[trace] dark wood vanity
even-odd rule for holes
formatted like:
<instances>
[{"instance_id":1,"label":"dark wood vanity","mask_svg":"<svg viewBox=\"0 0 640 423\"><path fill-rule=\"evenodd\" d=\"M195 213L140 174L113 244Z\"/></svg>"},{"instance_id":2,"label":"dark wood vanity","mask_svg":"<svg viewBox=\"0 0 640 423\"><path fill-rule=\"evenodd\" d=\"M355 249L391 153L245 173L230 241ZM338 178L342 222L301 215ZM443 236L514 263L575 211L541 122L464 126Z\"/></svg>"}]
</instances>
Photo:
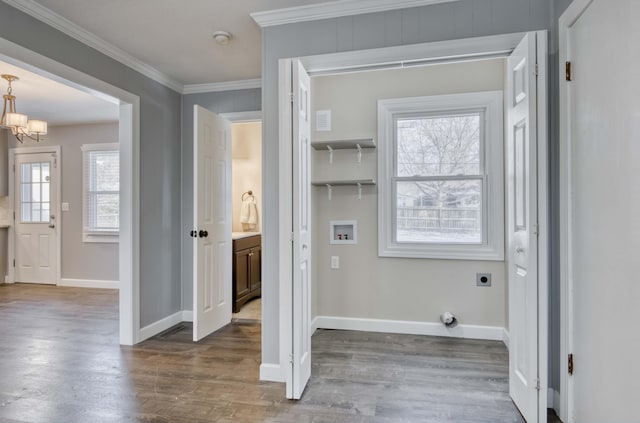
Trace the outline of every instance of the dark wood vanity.
<instances>
[{"instance_id":1,"label":"dark wood vanity","mask_svg":"<svg viewBox=\"0 0 640 423\"><path fill-rule=\"evenodd\" d=\"M261 296L261 234L250 235L243 234L238 237L233 239L233 312L237 313L248 300Z\"/></svg>"}]
</instances>

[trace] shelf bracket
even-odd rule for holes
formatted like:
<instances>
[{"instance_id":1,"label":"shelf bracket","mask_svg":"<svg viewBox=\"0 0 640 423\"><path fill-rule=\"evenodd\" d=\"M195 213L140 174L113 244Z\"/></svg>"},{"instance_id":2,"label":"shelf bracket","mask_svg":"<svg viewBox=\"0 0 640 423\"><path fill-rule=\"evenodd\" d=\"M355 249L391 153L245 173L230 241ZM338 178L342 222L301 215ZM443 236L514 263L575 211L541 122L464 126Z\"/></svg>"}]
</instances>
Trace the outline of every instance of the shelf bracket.
<instances>
[{"instance_id":1,"label":"shelf bracket","mask_svg":"<svg viewBox=\"0 0 640 423\"><path fill-rule=\"evenodd\" d=\"M331 146L327 145L327 149L329 152L329 164L333 164L334 150Z\"/></svg>"},{"instance_id":2,"label":"shelf bracket","mask_svg":"<svg viewBox=\"0 0 640 423\"><path fill-rule=\"evenodd\" d=\"M357 162L360 163L361 163L362 157L362 148L359 143L357 145L356 143L357 153Z\"/></svg>"},{"instance_id":3,"label":"shelf bracket","mask_svg":"<svg viewBox=\"0 0 640 423\"><path fill-rule=\"evenodd\" d=\"M326 184L327 188L328 200L331 201L332 197L332 186L330 184Z\"/></svg>"},{"instance_id":4,"label":"shelf bracket","mask_svg":"<svg viewBox=\"0 0 640 423\"><path fill-rule=\"evenodd\" d=\"M357 184L358 190L358 200L361 200L362 196L362 185L359 181Z\"/></svg>"}]
</instances>

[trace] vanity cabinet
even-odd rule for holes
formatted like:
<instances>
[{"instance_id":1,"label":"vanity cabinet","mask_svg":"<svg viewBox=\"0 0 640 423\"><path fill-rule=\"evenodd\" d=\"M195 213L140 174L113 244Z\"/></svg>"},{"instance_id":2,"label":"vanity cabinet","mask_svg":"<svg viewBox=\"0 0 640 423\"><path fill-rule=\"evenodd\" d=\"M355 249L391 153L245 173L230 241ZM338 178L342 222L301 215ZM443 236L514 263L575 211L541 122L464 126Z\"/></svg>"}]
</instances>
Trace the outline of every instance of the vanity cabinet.
<instances>
[{"instance_id":1,"label":"vanity cabinet","mask_svg":"<svg viewBox=\"0 0 640 423\"><path fill-rule=\"evenodd\" d=\"M261 295L261 235L251 236L233 240L233 312L237 313L247 301Z\"/></svg>"}]
</instances>

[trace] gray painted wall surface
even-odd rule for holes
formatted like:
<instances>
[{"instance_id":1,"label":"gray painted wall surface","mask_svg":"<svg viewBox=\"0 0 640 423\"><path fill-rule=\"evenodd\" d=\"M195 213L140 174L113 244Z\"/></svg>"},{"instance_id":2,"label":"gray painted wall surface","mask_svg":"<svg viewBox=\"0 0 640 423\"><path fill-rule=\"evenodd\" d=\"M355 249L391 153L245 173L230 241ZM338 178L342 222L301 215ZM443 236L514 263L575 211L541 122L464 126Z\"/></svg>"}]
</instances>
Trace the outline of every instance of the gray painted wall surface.
<instances>
[{"instance_id":1,"label":"gray painted wall surface","mask_svg":"<svg viewBox=\"0 0 640 423\"><path fill-rule=\"evenodd\" d=\"M49 127L47 137L38 143L27 142L20 144L14 137L10 137L9 142L10 148L21 147L61 146L61 197L60 202L68 202L70 206L70 211L63 211L60 217L62 222L61 243L61 278L66 279L73 279L118 281L119 248L117 243L85 243L82 239L82 189L83 167L81 146L85 144L106 143L118 142L118 123L95 124Z\"/></svg>"},{"instance_id":2,"label":"gray painted wall surface","mask_svg":"<svg viewBox=\"0 0 640 423\"><path fill-rule=\"evenodd\" d=\"M180 258L181 214L180 206L181 150L181 95L47 25L0 1L0 37L55 60L139 96L140 100L140 155L141 159L140 178L140 271L141 325L145 326L181 310Z\"/></svg>"},{"instance_id":3,"label":"gray painted wall surface","mask_svg":"<svg viewBox=\"0 0 640 423\"><path fill-rule=\"evenodd\" d=\"M193 138L194 134L193 127L193 113L195 104L215 113L224 113L262 110L261 97L261 88L256 89L238 90L187 95L183 96L182 115L183 124L182 129L182 228L181 232L182 254L182 306L184 310L193 310L193 238L188 236L189 231L193 229Z\"/></svg>"},{"instance_id":4,"label":"gray painted wall surface","mask_svg":"<svg viewBox=\"0 0 640 423\"><path fill-rule=\"evenodd\" d=\"M263 271L263 342L262 363L279 363L278 282L278 234L282 229L278 227L278 171L279 167L278 146L278 59L357 50L516 32L549 29L553 18L553 0L462 0L456 2L392 11L270 27L263 29L263 136L264 190Z\"/></svg>"}]
</instances>

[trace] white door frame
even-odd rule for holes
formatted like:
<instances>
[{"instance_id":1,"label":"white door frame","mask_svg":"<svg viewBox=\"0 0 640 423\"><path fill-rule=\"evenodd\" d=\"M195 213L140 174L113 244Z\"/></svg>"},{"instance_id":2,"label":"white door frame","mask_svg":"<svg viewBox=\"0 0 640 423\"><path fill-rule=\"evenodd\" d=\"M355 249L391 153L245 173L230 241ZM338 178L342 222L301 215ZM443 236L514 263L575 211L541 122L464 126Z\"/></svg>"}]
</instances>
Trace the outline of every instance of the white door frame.
<instances>
[{"instance_id":1,"label":"white door frame","mask_svg":"<svg viewBox=\"0 0 640 423\"><path fill-rule=\"evenodd\" d=\"M140 163L140 100L138 96L7 40L0 37L0 59L40 75L119 105L120 185L119 284L119 337L121 345L132 345L140 341L140 325L139 272L140 254L139 224L140 218L139 195L140 179L139 175Z\"/></svg>"},{"instance_id":2,"label":"white door frame","mask_svg":"<svg viewBox=\"0 0 640 423\"><path fill-rule=\"evenodd\" d=\"M26 154L47 153L52 153L56 155L57 164L52 172L55 176L56 180L56 188L57 205L55 210L51 210L56 217L56 257L54 258L57 268L55 278L55 284L60 286L61 272L61 238L62 230L61 205L61 165L62 161L61 154L61 146L52 146L18 147L9 149L8 160L8 170L9 174L8 183L9 210L13 210L13 219L9 220L13 222L9 227L8 232L8 240L7 283L14 283L15 279L15 268L12 264L15 259L15 223L18 212L15 206L15 184L16 178L15 163L16 155Z\"/></svg>"},{"instance_id":3,"label":"white door frame","mask_svg":"<svg viewBox=\"0 0 640 423\"><path fill-rule=\"evenodd\" d=\"M559 22L559 67L558 72L560 105L559 109L560 135L559 143L560 203L560 339L560 393L559 416L565 423L574 422L573 378L569 377L568 370L568 354L573 351L574 342L573 335L573 273L571 257L573 253L572 238L572 216L573 210L570 194L572 190L572 182L571 177L573 164L571 160L572 142L571 127L572 123L571 84L565 82L565 63L571 60L570 32L573 26L594 0L574 0L560 17Z\"/></svg>"},{"instance_id":4,"label":"white door frame","mask_svg":"<svg viewBox=\"0 0 640 423\"><path fill-rule=\"evenodd\" d=\"M387 68L483 58L504 57L511 53L526 33L513 33L500 35L364 50L303 57L298 58L311 76L341 73L383 67ZM292 305L291 286L292 252L289 232L284 229L292 226L291 206L291 133L286 129L291 127L290 115L279 113L279 156L281 160L279 174L279 282L279 348L281 380L285 380L284 372L289 362L289 350L292 340L292 328L289 321ZM548 371L548 209L547 104L547 91L538 88L538 187L545 195L538 195L539 219L539 255L538 265L539 283L538 292L539 296L538 309L539 345L538 354L541 391L539 396L540 422L546 421ZM289 93L282 92L286 80L291 77L285 63L287 59L280 59L279 64L279 108L284 111L289 102ZM540 86L546 86L547 63L546 45L538 48L539 78L546 82ZM537 31L541 34L546 38L546 31Z\"/></svg>"}]
</instances>

